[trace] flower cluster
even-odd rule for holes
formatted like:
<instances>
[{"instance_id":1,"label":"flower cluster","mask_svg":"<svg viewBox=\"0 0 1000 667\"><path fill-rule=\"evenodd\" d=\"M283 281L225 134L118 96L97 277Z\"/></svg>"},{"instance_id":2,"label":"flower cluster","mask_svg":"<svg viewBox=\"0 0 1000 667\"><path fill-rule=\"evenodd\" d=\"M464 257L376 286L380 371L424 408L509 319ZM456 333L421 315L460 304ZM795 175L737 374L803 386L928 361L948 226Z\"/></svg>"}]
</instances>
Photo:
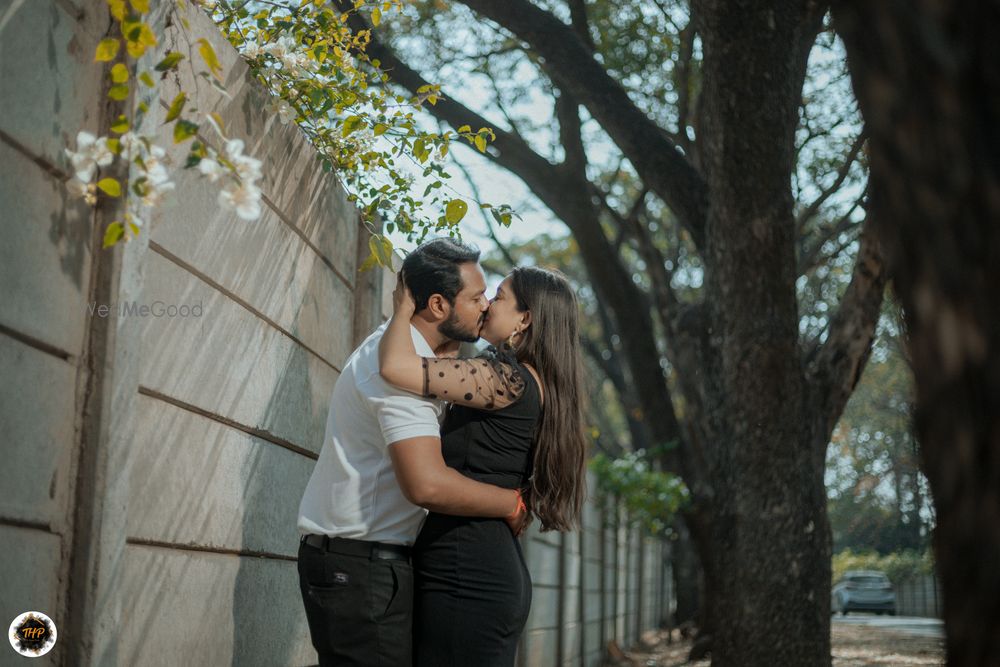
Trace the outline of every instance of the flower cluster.
<instances>
[{"instance_id":1,"label":"flower cluster","mask_svg":"<svg viewBox=\"0 0 1000 667\"><path fill-rule=\"evenodd\" d=\"M219 194L218 200L223 209L234 210L241 219L254 220L260 216L262 194L257 182L262 176L261 161L244 154L244 142L239 139L230 139L225 142L225 154L221 155L213 150L208 156L202 158L198 164L199 171L211 182L216 182L227 173L233 173L236 177L235 181L231 181Z\"/></svg>"},{"instance_id":2,"label":"flower cluster","mask_svg":"<svg viewBox=\"0 0 1000 667\"><path fill-rule=\"evenodd\" d=\"M75 173L67 183L67 189L72 196L81 197L90 205L96 205L98 189L113 197L121 196L121 187L116 180L109 177L96 182L99 169L111 166L117 156L129 163L131 190L137 197L130 198L126 218L134 235L143 224L138 209L139 205L148 208L159 206L163 201L165 193L175 189L175 185L170 179L170 161L164 148L154 143L152 138L128 130L118 138L98 137L82 130L77 137L76 150L64 149ZM254 220L260 217L262 193L257 182L262 178L262 162L244 153L244 141L237 139L226 139L216 121L209 116L208 121L218 131L224 142L224 153L203 147L204 154L197 163L199 172L212 184L225 179L225 184L218 197L219 204L225 209L234 211L243 220Z\"/></svg>"},{"instance_id":3,"label":"flower cluster","mask_svg":"<svg viewBox=\"0 0 1000 667\"><path fill-rule=\"evenodd\" d=\"M98 168L109 166L113 161L114 155L110 148L106 137L98 138L85 131L80 131L77 136L77 150L64 149L74 170L74 175L67 183L67 188L71 195L84 198L87 203L91 205L96 204L96 191L97 187L94 181Z\"/></svg>"}]
</instances>

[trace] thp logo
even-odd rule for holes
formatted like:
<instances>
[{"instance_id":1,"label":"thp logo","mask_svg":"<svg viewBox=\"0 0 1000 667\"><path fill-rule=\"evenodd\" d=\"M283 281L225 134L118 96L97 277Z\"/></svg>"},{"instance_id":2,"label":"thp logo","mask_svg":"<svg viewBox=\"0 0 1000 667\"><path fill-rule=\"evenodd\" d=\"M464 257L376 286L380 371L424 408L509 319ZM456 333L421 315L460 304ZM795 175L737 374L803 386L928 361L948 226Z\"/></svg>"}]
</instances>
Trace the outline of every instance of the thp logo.
<instances>
[{"instance_id":1,"label":"thp logo","mask_svg":"<svg viewBox=\"0 0 1000 667\"><path fill-rule=\"evenodd\" d=\"M48 616L43 613L35 611L29 611L21 614L11 623L8 634L11 645L21 656L32 657L38 657L44 655L50 651L56 642L57 634L56 626Z\"/></svg>"}]
</instances>

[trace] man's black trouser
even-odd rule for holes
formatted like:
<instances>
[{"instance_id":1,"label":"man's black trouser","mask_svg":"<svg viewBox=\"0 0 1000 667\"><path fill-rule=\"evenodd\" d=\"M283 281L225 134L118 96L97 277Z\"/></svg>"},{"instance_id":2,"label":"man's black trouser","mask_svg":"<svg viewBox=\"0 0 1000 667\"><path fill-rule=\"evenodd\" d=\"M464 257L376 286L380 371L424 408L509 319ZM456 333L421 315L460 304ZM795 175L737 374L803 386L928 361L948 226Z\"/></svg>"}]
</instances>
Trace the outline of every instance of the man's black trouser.
<instances>
[{"instance_id":1,"label":"man's black trouser","mask_svg":"<svg viewBox=\"0 0 1000 667\"><path fill-rule=\"evenodd\" d=\"M298 555L300 586L313 644L319 655L319 666L408 667L412 662L413 571L405 548L355 540L308 536L309 542L301 542Z\"/></svg>"}]
</instances>

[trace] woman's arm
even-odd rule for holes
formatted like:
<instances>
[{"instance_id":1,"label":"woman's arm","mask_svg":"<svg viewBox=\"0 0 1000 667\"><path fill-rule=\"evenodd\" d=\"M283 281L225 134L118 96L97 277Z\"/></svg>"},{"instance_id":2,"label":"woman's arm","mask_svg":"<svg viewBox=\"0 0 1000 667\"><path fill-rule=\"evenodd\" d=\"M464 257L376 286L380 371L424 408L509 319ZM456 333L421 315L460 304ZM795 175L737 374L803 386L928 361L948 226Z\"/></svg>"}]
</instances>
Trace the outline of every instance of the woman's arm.
<instances>
[{"instance_id":1,"label":"woman's arm","mask_svg":"<svg viewBox=\"0 0 1000 667\"><path fill-rule=\"evenodd\" d=\"M423 396L481 409L494 410L506 407L520 398L524 391L524 381L518 370L508 363L493 359L477 358L473 359L431 358L419 356L413 344L410 321L415 310L414 299L400 278L393 293L394 313L380 342L379 352L380 374L385 381L399 388Z\"/></svg>"},{"instance_id":2,"label":"woman's arm","mask_svg":"<svg viewBox=\"0 0 1000 667\"><path fill-rule=\"evenodd\" d=\"M410 321L415 311L415 304L411 295L400 276L393 294L394 313L380 342L379 355L380 375L387 382L397 387L420 395L424 395L424 385L425 375L423 365L423 357L417 355L412 338Z\"/></svg>"}]
</instances>

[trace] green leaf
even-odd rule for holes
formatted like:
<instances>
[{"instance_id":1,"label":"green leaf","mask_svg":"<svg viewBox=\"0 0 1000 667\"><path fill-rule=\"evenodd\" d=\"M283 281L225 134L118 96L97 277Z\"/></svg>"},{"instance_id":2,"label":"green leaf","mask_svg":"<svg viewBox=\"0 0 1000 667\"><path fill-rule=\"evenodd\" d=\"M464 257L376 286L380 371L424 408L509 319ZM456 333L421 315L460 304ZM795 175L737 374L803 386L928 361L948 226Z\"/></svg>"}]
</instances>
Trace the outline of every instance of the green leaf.
<instances>
[{"instance_id":1,"label":"green leaf","mask_svg":"<svg viewBox=\"0 0 1000 667\"><path fill-rule=\"evenodd\" d=\"M389 128L388 124L379 123L374 126L374 136L380 136L386 132Z\"/></svg>"},{"instance_id":2,"label":"green leaf","mask_svg":"<svg viewBox=\"0 0 1000 667\"><path fill-rule=\"evenodd\" d=\"M127 8L125 0L106 0L111 14L118 22L124 21L127 13Z\"/></svg>"},{"instance_id":3,"label":"green leaf","mask_svg":"<svg viewBox=\"0 0 1000 667\"><path fill-rule=\"evenodd\" d=\"M149 0L130 0L130 2L135 11L141 14L149 12Z\"/></svg>"},{"instance_id":4,"label":"green leaf","mask_svg":"<svg viewBox=\"0 0 1000 667\"><path fill-rule=\"evenodd\" d=\"M376 8L372 10L371 17L372 23L374 27L379 26L381 19L381 13L380 9L376 7Z\"/></svg>"},{"instance_id":5,"label":"green leaf","mask_svg":"<svg viewBox=\"0 0 1000 667\"><path fill-rule=\"evenodd\" d=\"M111 100L120 101L124 100L128 97L129 91L129 86L125 84L120 84L113 86L109 89L108 96Z\"/></svg>"},{"instance_id":6,"label":"green leaf","mask_svg":"<svg viewBox=\"0 0 1000 667\"><path fill-rule=\"evenodd\" d=\"M215 51L209 42L204 37L198 40L200 54L214 76L218 78L221 76L222 68Z\"/></svg>"},{"instance_id":7,"label":"green leaf","mask_svg":"<svg viewBox=\"0 0 1000 667\"><path fill-rule=\"evenodd\" d=\"M159 72L163 72L177 68L178 63L186 56L178 52L172 51L167 53L165 57L157 64L155 65L154 69Z\"/></svg>"},{"instance_id":8,"label":"green leaf","mask_svg":"<svg viewBox=\"0 0 1000 667\"><path fill-rule=\"evenodd\" d=\"M367 258L363 262L359 268L359 271L362 272L368 271L375 267L378 263L378 259L377 255L372 251Z\"/></svg>"},{"instance_id":9,"label":"green leaf","mask_svg":"<svg viewBox=\"0 0 1000 667\"><path fill-rule=\"evenodd\" d=\"M113 60L117 55L120 48L120 40L115 38L106 38L99 43L96 50L95 57L95 62L107 62Z\"/></svg>"},{"instance_id":10,"label":"green leaf","mask_svg":"<svg viewBox=\"0 0 1000 667\"><path fill-rule=\"evenodd\" d=\"M140 74L139 78L142 83L148 87L151 88L155 87L155 83L151 75L146 70Z\"/></svg>"},{"instance_id":11,"label":"green leaf","mask_svg":"<svg viewBox=\"0 0 1000 667\"><path fill-rule=\"evenodd\" d=\"M133 236L139 236L140 232L140 229L138 225L137 225L133 222L129 222L128 224L130 229L132 232Z\"/></svg>"},{"instance_id":12,"label":"green leaf","mask_svg":"<svg viewBox=\"0 0 1000 667\"><path fill-rule=\"evenodd\" d=\"M182 119L178 119L175 124L173 134L174 143L178 144L194 136L197 132L199 128L198 124Z\"/></svg>"},{"instance_id":13,"label":"green leaf","mask_svg":"<svg viewBox=\"0 0 1000 667\"><path fill-rule=\"evenodd\" d=\"M362 127L362 120L361 116L354 115L356 116L351 116L345 119L342 126L342 136L346 138L348 136Z\"/></svg>"},{"instance_id":14,"label":"green leaf","mask_svg":"<svg viewBox=\"0 0 1000 667\"><path fill-rule=\"evenodd\" d=\"M110 130L118 134L123 134L129 130L129 122L127 117L123 114L120 114L110 127Z\"/></svg>"},{"instance_id":15,"label":"green leaf","mask_svg":"<svg viewBox=\"0 0 1000 667\"><path fill-rule=\"evenodd\" d=\"M464 217L468 209L468 204L464 201L459 199L455 199L448 202L445 213L446 220L451 224L454 225L460 222Z\"/></svg>"},{"instance_id":16,"label":"green leaf","mask_svg":"<svg viewBox=\"0 0 1000 667\"><path fill-rule=\"evenodd\" d=\"M486 153L487 141L485 135L481 134L477 134L474 140L475 145L478 150L482 153Z\"/></svg>"},{"instance_id":17,"label":"green leaf","mask_svg":"<svg viewBox=\"0 0 1000 667\"><path fill-rule=\"evenodd\" d=\"M104 178L97 182L97 187L106 194L112 197L120 197L121 193L121 185L116 179L110 178Z\"/></svg>"},{"instance_id":18,"label":"green leaf","mask_svg":"<svg viewBox=\"0 0 1000 667\"><path fill-rule=\"evenodd\" d=\"M380 265L388 268L392 268L392 262L393 244L387 237L378 235L373 235L368 239L368 243L371 255L375 257L375 261Z\"/></svg>"},{"instance_id":19,"label":"green leaf","mask_svg":"<svg viewBox=\"0 0 1000 667\"><path fill-rule=\"evenodd\" d=\"M108 149L113 153L118 154L120 151L120 140L116 138L108 138L107 143Z\"/></svg>"},{"instance_id":20,"label":"green leaf","mask_svg":"<svg viewBox=\"0 0 1000 667\"><path fill-rule=\"evenodd\" d=\"M459 133L463 133L470 132L472 128L468 125L462 125L458 130Z\"/></svg>"},{"instance_id":21,"label":"green leaf","mask_svg":"<svg viewBox=\"0 0 1000 667\"><path fill-rule=\"evenodd\" d=\"M128 68L122 63L117 63L112 67L111 74L111 78L114 83L119 84L127 82L129 78Z\"/></svg>"},{"instance_id":22,"label":"green leaf","mask_svg":"<svg viewBox=\"0 0 1000 667\"><path fill-rule=\"evenodd\" d=\"M110 223L105 233L103 241L103 247L107 248L116 244L122 237L124 233L124 228L121 222L115 221Z\"/></svg>"},{"instance_id":23,"label":"green leaf","mask_svg":"<svg viewBox=\"0 0 1000 667\"><path fill-rule=\"evenodd\" d=\"M186 103L187 97L185 93L181 92L174 98L169 107L164 122L168 123L179 117Z\"/></svg>"}]
</instances>

